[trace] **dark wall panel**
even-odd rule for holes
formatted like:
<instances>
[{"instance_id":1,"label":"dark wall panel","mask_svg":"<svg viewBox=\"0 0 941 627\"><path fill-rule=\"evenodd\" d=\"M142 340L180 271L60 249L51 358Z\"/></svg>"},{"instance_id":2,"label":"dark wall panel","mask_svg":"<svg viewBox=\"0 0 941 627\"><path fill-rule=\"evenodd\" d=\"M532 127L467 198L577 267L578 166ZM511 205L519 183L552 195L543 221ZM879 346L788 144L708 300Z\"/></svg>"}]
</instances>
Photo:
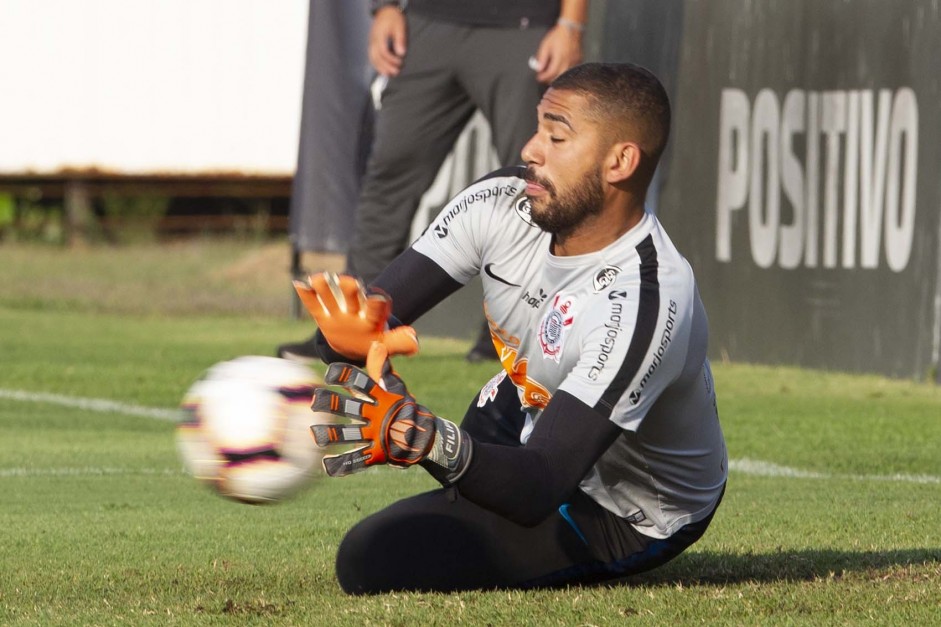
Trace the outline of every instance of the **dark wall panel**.
<instances>
[{"instance_id":1,"label":"dark wall panel","mask_svg":"<svg viewBox=\"0 0 941 627\"><path fill-rule=\"evenodd\" d=\"M941 21L936 4L906 0L798 0L772 3L743 0L686 1L674 110L675 121L670 170L658 213L695 268L711 318L713 353L735 359L886 373L898 376L923 377L937 360L939 239L941 99L936 61L941 58Z\"/></svg>"}]
</instances>

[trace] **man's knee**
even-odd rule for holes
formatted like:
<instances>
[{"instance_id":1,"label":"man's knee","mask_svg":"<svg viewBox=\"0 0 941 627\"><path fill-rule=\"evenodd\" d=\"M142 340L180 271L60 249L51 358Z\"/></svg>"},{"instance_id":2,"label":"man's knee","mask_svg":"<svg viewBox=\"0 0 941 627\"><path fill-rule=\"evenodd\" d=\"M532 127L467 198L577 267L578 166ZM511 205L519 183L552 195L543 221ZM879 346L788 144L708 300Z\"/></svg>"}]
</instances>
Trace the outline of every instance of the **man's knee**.
<instances>
[{"instance_id":1,"label":"man's knee","mask_svg":"<svg viewBox=\"0 0 941 627\"><path fill-rule=\"evenodd\" d=\"M500 556L491 549L492 539L474 518L476 506L448 497L448 490L436 490L408 498L368 517L353 527L343 539L337 552L336 571L341 588L349 594L374 594L398 590L439 591L492 587L503 582L500 565Z\"/></svg>"},{"instance_id":2,"label":"man's knee","mask_svg":"<svg viewBox=\"0 0 941 627\"><path fill-rule=\"evenodd\" d=\"M368 571L369 557L368 548L370 541L365 534L359 531L361 523L351 529L342 540L336 555L336 573L339 584L343 591L349 594L366 594L373 592Z\"/></svg>"},{"instance_id":3,"label":"man's knee","mask_svg":"<svg viewBox=\"0 0 941 627\"><path fill-rule=\"evenodd\" d=\"M426 493L397 503L366 518L352 527L340 543L336 560L336 572L341 589L350 594L373 594L404 589L432 589L436 580L433 574L435 558L434 540L442 530L448 527L447 517L423 510L434 493Z\"/></svg>"}]
</instances>

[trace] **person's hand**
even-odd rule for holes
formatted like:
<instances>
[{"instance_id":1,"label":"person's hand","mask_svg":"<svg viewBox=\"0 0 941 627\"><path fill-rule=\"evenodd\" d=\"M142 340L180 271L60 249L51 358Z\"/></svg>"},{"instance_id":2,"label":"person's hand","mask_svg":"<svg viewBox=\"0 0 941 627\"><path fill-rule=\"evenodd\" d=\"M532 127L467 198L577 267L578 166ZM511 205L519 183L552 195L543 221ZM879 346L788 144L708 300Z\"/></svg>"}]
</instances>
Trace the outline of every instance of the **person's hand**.
<instances>
[{"instance_id":1,"label":"person's hand","mask_svg":"<svg viewBox=\"0 0 941 627\"><path fill-rule=\"evenodd\" d=\"M390 330L387 324L392 308L391 298L384 293L376 291L367 295L361 283L352 276L323 272L309 277L308 283L294 280L293 285L302 303L316 322L325 339L332 349L351 360L365 360L372 342L378 341L387 347L389 354L413 355L419 351L417 333L409 326L400 326Z\"/></svg>"},{"instance_id":2,"label":"person's hand","mask_svg":"<svg viewBox=\"0 0 941 627\"><path fill-rule=\"evenodd\" d=\"M399 74L407 49L407 28L405 16L397 6L391 5L380 8L374 15L368 41L368 59L378 73L384 76L395 76Z\"/></svg>"},{"instance_id":3,"label":"person's hand","mask_svg":"<svg viewBox=\"0 0 941 627\"><path fill-rule=\"evenodd\" d=\"M536 79L541 83L548 84L566 70L582 62L582 33L576 29L562 24L558 24L549 30L540 43L535 56L535 65Z\"/></svg>"},{"instance_id":4,"label":"person's hand","mask_svg":"<svg viewBox=\"0 0 941 627\"><path fill-rule=\"evenodd\" d=\"M323 460L324 469L329 476L344 476L377 464L387 464L404 467L419 463L443 484L450 485L464 473L471 460L471 440L453 423L437 416L416 401L408 391L404 382L392 369L385 346L377 342L372 344L366 363L366 372L347 364L335 363L330 365L324 379L326 385L342 385L352 396L345 396L319 386L315 391L311 408L315 412L324 412L352 418L361 422L350 424L315 424L310 427L318 446L346 443L366 443L363 447L336 455L325 456Z\"/></svg>"}]
</instances>

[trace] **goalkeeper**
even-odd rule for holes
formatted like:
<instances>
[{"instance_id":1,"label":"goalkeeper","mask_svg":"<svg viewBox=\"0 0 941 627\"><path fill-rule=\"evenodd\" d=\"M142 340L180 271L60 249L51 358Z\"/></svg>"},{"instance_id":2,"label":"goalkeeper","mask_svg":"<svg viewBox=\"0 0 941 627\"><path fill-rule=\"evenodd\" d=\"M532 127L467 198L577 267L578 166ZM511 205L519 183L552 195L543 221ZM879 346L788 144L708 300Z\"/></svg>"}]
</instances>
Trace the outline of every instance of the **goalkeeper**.
<instances>
[{"instance_id":1,"label":"goalkeeper","mask_svg":"<svg viewBox=\"0 0 941 627\"><path fill-rule=\"evenodd\" d=\"M350 530L339 547L336 566L340 586L349 593L541 587L612 580L657 567L681 553L705 532L721 499L727 476L727 457L706 350L707 322L692 271L654 215L644 212L645 195L669 134L669 102L661 83L647 71L629 64L585 64L569 70L552 83L537 108L538 130L521 152L526 167L504 168L473 184L447 205L429 229L364 291L352 277L315 276L295 288L318 323L320 354L330 365L326 381L348 388L350 395L320 389L312 408L358 419L352 424L315 427L318 443L362 442L355 451L325 458L327 473L341 476L375 464L422 465L443 488L407 498L366 518ZM409 324L476 275L482 279L485 312L502 368L481 390L458 425L439 416L416 400L393 370L387 355L416 353L417 341Z\"/></svg>"}]
</instances>

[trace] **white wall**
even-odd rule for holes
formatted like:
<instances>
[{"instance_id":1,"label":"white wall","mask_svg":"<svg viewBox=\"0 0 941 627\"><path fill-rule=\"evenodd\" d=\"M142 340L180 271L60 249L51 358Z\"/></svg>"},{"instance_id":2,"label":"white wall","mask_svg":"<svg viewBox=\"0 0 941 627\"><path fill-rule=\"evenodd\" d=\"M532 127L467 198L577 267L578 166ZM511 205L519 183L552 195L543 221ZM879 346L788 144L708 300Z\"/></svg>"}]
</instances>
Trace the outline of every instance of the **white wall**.
<instances>
[{"instance_id":1,"label":"white wall","mask_svg":"<svg viewBox=\"0 0 941 627\"><path fill-rule=\"evenodd\" d=\"M280 175L293 174L296 165L307 28L308 0L1 0L0 5L0 174L53 173L68 168L92 168L130 174L200 174L226 172Z\"/></svg>"}]
</instances>

